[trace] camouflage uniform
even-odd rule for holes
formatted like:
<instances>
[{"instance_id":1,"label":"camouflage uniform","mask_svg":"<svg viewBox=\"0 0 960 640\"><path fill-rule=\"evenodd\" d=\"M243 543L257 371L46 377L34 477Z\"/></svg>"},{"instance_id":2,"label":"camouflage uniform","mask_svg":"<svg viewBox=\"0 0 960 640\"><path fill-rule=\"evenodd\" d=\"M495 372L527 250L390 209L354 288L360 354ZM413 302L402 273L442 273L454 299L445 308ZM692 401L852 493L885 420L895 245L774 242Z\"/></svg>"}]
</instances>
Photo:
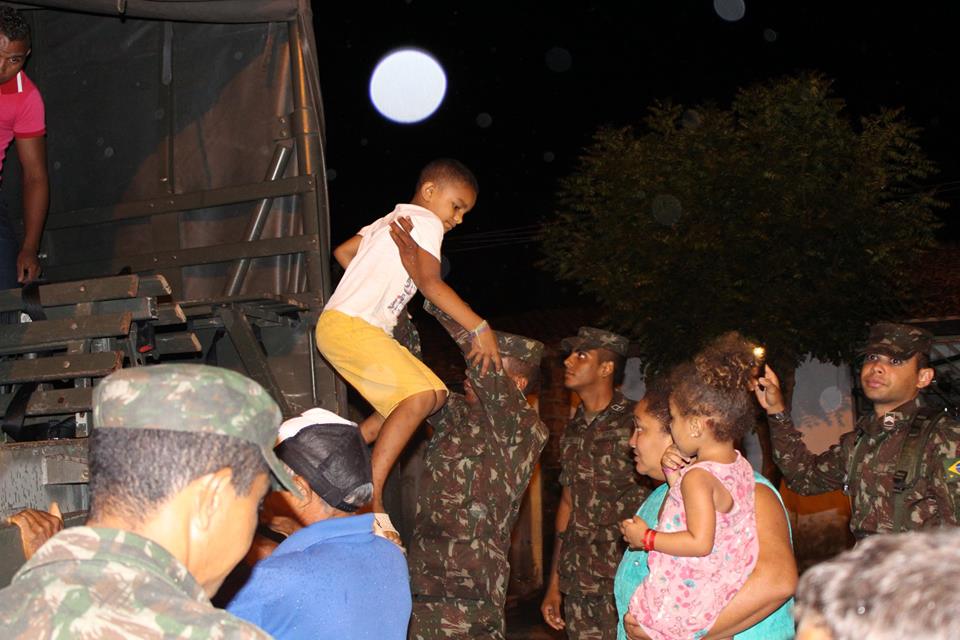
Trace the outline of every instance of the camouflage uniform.
<instances>
[{"instance_id":1,"label":"camouflage uniform","mask_svg":"<svg viewBox=\"0 0 960 640\"><path fill-rule=\"evenodd\" d=\"M189 638L198 640L237 639L263 639L271 637L255 626L211 605L203 590L184 565L159 544L132 533L114 529L77 527L64 530L47 542L16 575L11 586L0 592L0 624L5 639L70 638Z\"/></svg>"},{"instance_id":2,"label":"camouflage uniform","mask_svg":"<svg viewBox=\"0 0 960 640\"><path fill-rule=\"evenodd\" d=\"M872 534L895 531L895 478L905 441L911 437L911 428L925 411L921 398L917 397L881 416L871 413L860 418L854 430L841 436L840 442L817 456L808 450L788 413L771 415L769 419L775 461L783 473L791 489L803 495L808 495L843 489L851 499L851 530L858 539ZM937 422L920 455L916 484L903 490L904 529L919 529L944 525L960 525L960 422L943 416ZM879 323L873 327L867 346L860 352L884 354L890 357L907 358L918 352L929 352L931 335L921 329L889 323Z\"/></svg>"},{"instance_id":3,"label":"camouflage uniform","mask_svg":"<svg viewBox=\"0 0 960 640\"><path fill-rule=\"evenodd\" d=\"M613 595L613 580L625 547L618 526L621 520L631 517L651 491L636 474L629 444L633 429L633 403L616 390L609 405L588 424L582 404L567 426L561 442L562 471L559 482L569 489L572 504L567 529L560 536L562 545L558 568L560 590L564 595L563 607L568 637L584 640L616 639L618 615ZM576 338L565 339L562 344L565 350L605 348L625 356L627 345L626 339L606 331L583 327Z\"/></svg>"},{"instance_id":4,"label":"camouflage uniform","mask_svg":"<svg viewBox=\"0 0 960 640\"><path fill-rule=\"evenodd\" d=\"M80 527L64 530L52 538L16 574L10 586L0 592L0 624L4 638L189 638L193 639L270 638L265 632L223 611L215 609L188 569L162 546L133 532L117 529ZM265 462L283 486L296 492L296 486L272 450L281 417L278 406L259 384L233 371L201 365L158 365L120 370L101 381L93 391L93 416L96 429L153 429L217 434L245 440L257 446Z\"/></svg>"},{"instance_id":5,"label":"camouflage uniform","mask_svg":"<svg viewBox=\"0 0 960 640\"><path fill-rule=\"evenodd\" d=\"M451 394L442 410L428 420L435 430L426 448L413 540L408 554L414 603L409 638L420 640L455 637L504 639L504 609L509 573L508 556L512 531L522 499L549 432L506 372L491 370L481 377L479 366L470 366L466 374L479 402L471 407L461 394ZM539 364L543 345L533 340L500 332L496 334L501 355ZM438 319L466 353L470 348L470 334L430 304L424 306Z\"/></svg>"}]
</instances>

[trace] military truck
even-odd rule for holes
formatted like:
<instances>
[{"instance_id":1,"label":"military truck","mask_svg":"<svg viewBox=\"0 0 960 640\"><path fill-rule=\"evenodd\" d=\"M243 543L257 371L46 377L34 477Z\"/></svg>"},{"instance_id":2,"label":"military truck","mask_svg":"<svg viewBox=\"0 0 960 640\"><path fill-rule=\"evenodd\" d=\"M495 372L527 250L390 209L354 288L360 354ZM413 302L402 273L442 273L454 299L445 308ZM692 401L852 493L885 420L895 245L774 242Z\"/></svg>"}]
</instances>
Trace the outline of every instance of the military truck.
<instances>
[{"instance_id":1,"label":"military truck","mask_svg":"<svg viewBox=\"0 0 960 640\"><path fill-rule=\"evenodd\" d=\"M25 71L44 94L51 201L42 247L43 283L0 293L0 309L8 322L0 327L0 414L4 415L0 462L0 587L22 562L17 528L5 524L5 516L23 508L42 508L57 499L69 524L81 522L88 507L85 435L89 433L91 391L100 378L119 368L165 362L202 362L235 369L262 383L288 417L315 405L345 411L346 390L317 354L311 330L330 290L329 223L323 149L323 121L310 2L302 0L35 0L17 5L33 28L32 52ZM11 146L2 185L15 223L19 221L19 167Z\"/></svg>"}]
</instances>

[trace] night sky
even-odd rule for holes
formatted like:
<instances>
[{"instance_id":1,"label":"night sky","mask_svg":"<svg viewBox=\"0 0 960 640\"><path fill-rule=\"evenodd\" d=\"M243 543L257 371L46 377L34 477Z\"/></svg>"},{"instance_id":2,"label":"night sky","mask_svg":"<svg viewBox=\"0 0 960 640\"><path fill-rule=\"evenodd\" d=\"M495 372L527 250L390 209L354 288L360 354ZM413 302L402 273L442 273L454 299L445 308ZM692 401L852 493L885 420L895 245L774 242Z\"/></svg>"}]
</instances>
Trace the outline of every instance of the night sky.
<instances>
[{"instance_id":1,"label":"night sky","mask_svg":"<svg viewBox=\"0 0 960 640\"><path fill-rule=\"evenodd\" d=\"M515 310L583 304L568 287L559 286L534 266L539 250L531 231L552 213L558 179L572 171L576 157L599 125L639 123L655 98L691 105L708 100L726 107L738 87L803 70L818 70L835 80L835 94L846 100L851 118L875 112L880 106L905 107L907 118L924 129L921 145L941 169L929 182L941 186L941 198L951 203L940 237L950 241L960 235L960 223L951 221L960 200L960 177L957 73L960 6L952 3L780 2L744 1L745 15L734 23L720 18L712 0L656 2L562 3L450 2L419 0L392 0L381 2L315 3L314 11L325 116L333 237L336 244L411 195L418 170L433 157L448 156L462 160L475 171L482 186L477 206L443 244L452 268L448 281L482 314L501 315ZM369 76L382 55L402 46L416 46L434 54L447 71L448 87L444 103L430 119L415 125L394 124L378 114L368 99Z\"/></svg>"}]
</instances>

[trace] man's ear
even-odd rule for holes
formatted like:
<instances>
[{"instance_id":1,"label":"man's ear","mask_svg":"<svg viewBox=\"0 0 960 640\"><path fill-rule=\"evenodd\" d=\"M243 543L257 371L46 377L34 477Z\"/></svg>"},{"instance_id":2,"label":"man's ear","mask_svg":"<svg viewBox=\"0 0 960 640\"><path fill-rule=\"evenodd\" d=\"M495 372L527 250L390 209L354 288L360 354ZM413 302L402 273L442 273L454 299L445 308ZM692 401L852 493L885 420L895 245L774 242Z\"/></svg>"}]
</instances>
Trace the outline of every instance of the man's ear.
<instances>
[{"instance_id":1,"label":"man's ear","mask_svg":"<svg viewBox=\"0 0 960 640\"><path fill-rule=\"evenodd\" d=\"M298 498L291 493L291 500L295 501L298 507L302 508L303 507L310 503L314 494L307 480L300 475L294 474L293 477L294 482L299 490L302 497Z\"/></svg>"},{"instance_id":2,"label":"man's ear","mask_svg":"<svg viewBox=\"0 0 960 640\"><path fill-rule=\"evenodd\" d=\"M918 372L918 377L917 388L923 388L929 385L933 382L935 375L935 370L930 367L920 368Z\"/></svg>"},{"instance_id":3,"label":"man's ear","mask_svg":"<svg viewBox=\"0 0 960 640\"><path fill-rule=\"evenodd\" d=\"M529 382L527 376L518 374L513 376L514 381L518 389L521 393L525 393L527 387Z\"/></svg>"},{"instance_id":4,"label":"man's ear","mask_svg":"<svg viewBox=\"0 0 960 640\"><path fill-rule=\"evenodd\" d=\"M232 468L224 467L215 472L199 477L192 482L194 495L192 501L194 516L191 526L199 531L208 531L218 515L227 503L227 498L235 496L235 490L232 481ZM225 493L230 491L232 495Z\"/></svg>"},{"instance_id":5,"label":"man's ear","mask_svg":"<svg viewBox=\"0 0 960 640\"><path fill-rule=\"evenodd\" d=\"M599 368L599 373L601 377L605 377L612 376L614 372L614 362L609 360L602 363Z\"/></svg>"}]
</instances>

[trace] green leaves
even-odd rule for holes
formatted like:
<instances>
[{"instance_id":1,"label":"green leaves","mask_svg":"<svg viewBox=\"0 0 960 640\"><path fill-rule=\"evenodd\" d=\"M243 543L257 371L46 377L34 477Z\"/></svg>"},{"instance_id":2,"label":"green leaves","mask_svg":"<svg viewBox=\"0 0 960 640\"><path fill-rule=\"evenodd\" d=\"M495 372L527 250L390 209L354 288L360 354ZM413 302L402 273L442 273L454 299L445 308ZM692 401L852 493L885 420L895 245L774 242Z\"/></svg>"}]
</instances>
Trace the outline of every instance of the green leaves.
<instances>
[{"instance_id":1,"label":"green leaves","mask_svg":"<svg viewBox=\"0 0 960 640\"><path fill-rule=\"evenodd\" d=\"M707 104L691 108L659 102L650 107L642 128L603 128L597 132L575 171L561 182L558 212L544 225L544 267L595 297L607 313L610 324L640 340L655 368L688 358L709 339L735 328L765 343L773 361L796 362L807 352L831 361L844 357L862 336L864 324L881 317L895 317L910 297L910 273L919 256L933 244L934 208L941 205L921 183L936 170L917 144L918 130L903 120L900 110L884 110L853 125L827 79L818 74L804 74L742 89L728 110Z\"/></svg>"}]
</instances>

